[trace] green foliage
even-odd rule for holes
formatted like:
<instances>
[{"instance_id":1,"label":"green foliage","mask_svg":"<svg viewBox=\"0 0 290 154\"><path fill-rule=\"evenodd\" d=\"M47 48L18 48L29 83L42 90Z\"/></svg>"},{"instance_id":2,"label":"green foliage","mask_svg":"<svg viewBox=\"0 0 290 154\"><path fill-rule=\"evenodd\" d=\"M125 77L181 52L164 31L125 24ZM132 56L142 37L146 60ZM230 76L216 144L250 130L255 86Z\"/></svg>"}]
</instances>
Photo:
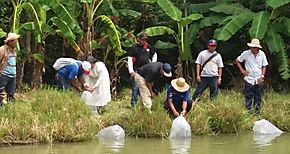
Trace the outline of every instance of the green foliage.
<instances>
[{"instance_id":1,"label":"green foliage","mask_svg":"<svg viewBox=\"0 0 290 154\"><path fill-rule=\"evenodd\" d=\"M245 25L252 20L248 17L252 16L252 13L244 13L233 17L233 19L224 26L216 30L214 35L216 39L226 41L229 39L239 30Z\"/></svg>"},{"instance_id":2,"label":"green foliage","mask_svg":"<svg viewBox=\"0 0 290 154\"><path fill-rule=\"evenodd\" d=\"M290 3L290 0L267 0L267 5L273 8L278 8L279 7L287 4Z\"/></svg>"},{"instance_id":3,"label":"green foliage","mask_svg":"<svg viewBox=\"0 0 290 154\"><path fill-rule=\"evenodd\" d=\"M60 32L60 34L63 34L64 38L68 39L70 41L76 40L76 36L75 35L71 30L67 24L66 22L61 19L57 17L53 17L49 20L53 21L53 24L57 26L59 30L56 32Z\"/></svg>"},{"instance_id":4,"label":"green foliage","mask_svg":"<svg viewBox=\"0 0 290 154\"><path fill-rule=\"evenodd\" d=\"M203 15L199 14L192 14L186 17L182 18L181 17L180 24L182 27L183 27L191 23L192 21L201 19L202 17L203 19Z\"/></svg>"},{"instance_id":5,"label":"green foliage","mask_svg":"<svg viewBox=\"0 0 290 154\"><path fill-rule=\"evenodd\" d=\"M180 21L180 20L182 16L182 12L171 2L169 1L171 0L157 0L157 2L164 12L170 17L174 20L176 21Z\"/></svg>"},{"instance_id":6,"label":"green foliage","mask_svg":"<svg viewBox=\"0 0 290 154\"><path fill-rule=\"evenodd\" d=\"M281 35L276 32L274 27L271 25L270 25L266 35L266 39L268 46L269 49L271 53L279 58L278 64L279 62L279 67L278 69L282 78L282 79L286 80L289 78L290 78L288 61L288 57L286 52L285 49L285 45L283 40L281 36Z\"/></svg>"},{"instance_id":7,"label":"green foliage","mask_svg":"<svg viewBox=\"0 0 290 154\"><path fill-rule=\"evenodd\" d=\"M269 17L270 16L268 12L264 11L262 11L260 12L255 14L253 20L252 25L249 31L251 38L257 38L261 40L263 39L266 32L268 28L268 23L270 22Z\"/></svg>"},{"instance_id":8,"label":"green foliage","mask_svg":"<svg viewBox=\"0 0 290 154\"><path fill-rule=\"evenodd\" d=\"M133 10L127 9L120 9L118 10L121 15L126 16L138 17L141 16L141 13Z\"/></svg>"},{"instance_id":9,"label":"green foliage","mask_svg":"<svg viewBox=\"0 0 290 154\"><path fill-rule=\"evenodd\" d=\"M208 2L206 3L201 3L193 4L189 4L188 8L188 12L189 14L198 13L206 13L210 11L210 7L211 8L219 4L220 3L214 2Z\"/></svg>"},{"instance_id":10,"label":"green foliage","mask_svg":"<svg viewBox=\"0 0 290 154\"><path fill-rule=\"evenodd\" d=\"M177 45L170 42L164 42L160 40L159 40L155 43L154 48L159 49L169 49L175 47L177 47Z\"/></svg>"},{"instance_id":11,"label":"green foliage","mask_svg":"<svg viewBox=\"0 0 290 154\"><path fill-rule=\"evenodd\" d=\"M2 38L6 36L6 34L0 27L0 38Z\"/></svg>"},{"instance_id":12,"label":"green foliage","mask_svg":"<svg viewBox=\"0 0 290 154\"><path fill-rule=\"evenodd\" d=\"M80 101L79 96L71 92L62 92L49 88L38 91L31 91L20 96L23 97L14 103L8 104L0 109L0 114L1 118L0 125L0 141L3 143L23 143L46 142L53 142L57 141L62 142L81 141L93 139L98 128L95 121L91 115L90 111L84 103Z\"/></svg>"},{"instance_id":13,"label":"green foliage","mask_svg":"<svg viewBox=\"0 0 290 154\"><path fill-rule=\"evenodd\" d=\"M154 26L156 27L151 27L144 30L143 31L145 32L150 36L167 35L168 34L175 34L175 31L168 27L162 26Z\"/></svg>"},{"instance_id":14,"label":"green foliage","mask_svg":"<svg viewBox=\"0 0 290 154\"><path fill-rule=\"evenodd\" d=\"M226 4L222 4L214 7L209 10L211 10L215 12L228 14L233 15L237 15L252 12L248 9L245 9L242 4L237 3L237 4L228 5Z\"/></svg>"}]
</instances>

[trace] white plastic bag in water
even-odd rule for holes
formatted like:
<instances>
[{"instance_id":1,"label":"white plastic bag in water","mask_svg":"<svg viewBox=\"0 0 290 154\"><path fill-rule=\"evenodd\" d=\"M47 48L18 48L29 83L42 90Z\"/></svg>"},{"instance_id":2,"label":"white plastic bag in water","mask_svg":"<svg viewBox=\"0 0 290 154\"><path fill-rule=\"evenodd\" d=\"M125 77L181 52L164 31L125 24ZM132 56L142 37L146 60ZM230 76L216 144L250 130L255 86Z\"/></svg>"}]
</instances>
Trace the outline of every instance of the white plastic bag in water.
<instances>
[{"instance_id":1,"label":"white plastic bag in water","mask_svg":"<svg viewBox=\"0 0 290 154\"><path fill-rule=\"evenodd\" d=\"M114 126L107 127L99 131L97 135L100 138L110 139L119 140L123 140L125 136L125 132L122 127L121 127L118 125L112 125Z\"/></svg>"},{"instance_id":2,"label":"white plastic bag in water","mask_svg":"<svg viewBox=\"0 0 290 154\"><path fill-rule=\"evenodd\" d=\"M279 134L284 133L281 130L268 121L268 120L263 119L255 122L254 123L253 129L254 133L261 134Z\"/></svg>"},{"instance_id":3,"label":"white plastic bag in water","mask_svg":"<svg viewBox=\"0 0 290 154\"><path fill-rule=\"evenodd\" d=\"M191 137L191 130L190 126L186 120L183 116L178 116L180 117L175 118L173 121L170 133L170 138L186 138Z\"/></svg>"},{"instance_id":4,"label":"white plastic bag in water","mask_svg":"<svg viewBox=\"0 0 290 154\"><path fill-rule=\"evenodd\" d=\"M91 92L87 91L83 91L82 95L81 96L81 100L82 100L88 105L94 105L93 100L93 96Z\"/></svg>"}]
</instances>

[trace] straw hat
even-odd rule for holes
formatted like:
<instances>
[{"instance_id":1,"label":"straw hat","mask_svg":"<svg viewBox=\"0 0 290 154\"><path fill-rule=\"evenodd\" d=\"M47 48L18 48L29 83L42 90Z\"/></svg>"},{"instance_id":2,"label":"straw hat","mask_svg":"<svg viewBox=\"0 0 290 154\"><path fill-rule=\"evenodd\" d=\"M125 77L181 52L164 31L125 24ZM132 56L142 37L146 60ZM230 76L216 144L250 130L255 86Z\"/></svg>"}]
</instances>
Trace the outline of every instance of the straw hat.
<instances>
[{"instance_id":1,"label":"straw hat","mask_svg":"<svg viewBox=\"0 0 290 154\"><path fill-rule=\"evenodd\" d=\"M17 39L21 36L15 33L9 33L7 36L6 40L3 41L6 43L12 40L13 40Z\"/></svg>"},{"instance_id":2,"label":"straw hat","mask_svg":"<svg viewBox=\"0 0 290 154\"><path fill-rule=\"evenodd\" d=\"M171 83L172 87L177 91L180 92L184 92L188 90L189 89L189 85L186 83L184 78L180 77L180 78L172 80Z\"/></svg>"},{"instance_id":3,"label":"straw hat","mask_svg":"<svg viewBox=\"0 0 290 154\"><path fill-rule=\"evenodd\" d=\"M255 38L253 39L252 39L251 43L248 43L246 44L250 47L255 47L262 48L262 45L261 47L259 39Z\"/></svg>"}]
</instances>

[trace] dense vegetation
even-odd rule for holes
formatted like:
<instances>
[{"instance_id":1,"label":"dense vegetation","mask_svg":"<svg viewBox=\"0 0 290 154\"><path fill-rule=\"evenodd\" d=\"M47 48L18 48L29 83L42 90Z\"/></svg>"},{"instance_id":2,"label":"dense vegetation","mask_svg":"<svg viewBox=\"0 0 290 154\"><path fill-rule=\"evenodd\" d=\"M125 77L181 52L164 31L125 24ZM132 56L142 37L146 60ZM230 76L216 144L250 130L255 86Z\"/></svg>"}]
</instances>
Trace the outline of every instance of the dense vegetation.
<instances>
[{"instance_id":1,"label":"dense vegetation","mask_svg":"<svg viewBox=\"0 0 290 154\"><path fill-rule=\"evenodd\" d=\"M231 0L201 0L197 1L189 0L1 0L0 17L0 38L4 39L7 32L16 32L21 34L18 51L17 74L17 84L20 89L25 82L32 88L40 87L43 83L54 84L54 71L51 66L57 57L66 56L84 59L89 55L95 55L106 64L109 69L112 82L112 92L116 97L117 88L126 84L128 80L124 59L126 51L136 40L135 35L144 30L152 37L149 41L155 48L159 55L158 61L164 61L176 66L175 76L184 76L190 84L194 84L194 60L199 52L206 47L206 41L211 38L219 40L218 50L221 54L226 65L224 72L225 81L231 81L239 75L238 71L233 67L232 62L242 50L247 48L246 43L255 37L259 38L270 62L268 74L266 76L268 85L279 90L287 89L289 74L289 66L288 62L289 50L290 21L289 0L253 0L249 1ZM223 87L230 87L232 83L224 82Z\"/></svg>"}]
</instances>

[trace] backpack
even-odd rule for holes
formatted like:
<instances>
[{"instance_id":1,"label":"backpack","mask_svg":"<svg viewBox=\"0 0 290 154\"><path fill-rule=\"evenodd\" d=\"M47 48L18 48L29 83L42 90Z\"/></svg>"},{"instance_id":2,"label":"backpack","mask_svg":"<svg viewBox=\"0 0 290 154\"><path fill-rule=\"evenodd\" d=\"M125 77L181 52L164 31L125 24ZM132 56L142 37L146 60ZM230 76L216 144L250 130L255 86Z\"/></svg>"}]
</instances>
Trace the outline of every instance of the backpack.
<instances>
[{"instance_id":1,"label":"backpack","mask_svg":"<svg viewBox=\"0 0 290 154\"><path fill-rule=\"evenodd\" d=\"M57 71L66 66L70 64L76 63L76 60L72 58L58 58L53 65L53 68Z\"/></svg>"}]
</instances>

